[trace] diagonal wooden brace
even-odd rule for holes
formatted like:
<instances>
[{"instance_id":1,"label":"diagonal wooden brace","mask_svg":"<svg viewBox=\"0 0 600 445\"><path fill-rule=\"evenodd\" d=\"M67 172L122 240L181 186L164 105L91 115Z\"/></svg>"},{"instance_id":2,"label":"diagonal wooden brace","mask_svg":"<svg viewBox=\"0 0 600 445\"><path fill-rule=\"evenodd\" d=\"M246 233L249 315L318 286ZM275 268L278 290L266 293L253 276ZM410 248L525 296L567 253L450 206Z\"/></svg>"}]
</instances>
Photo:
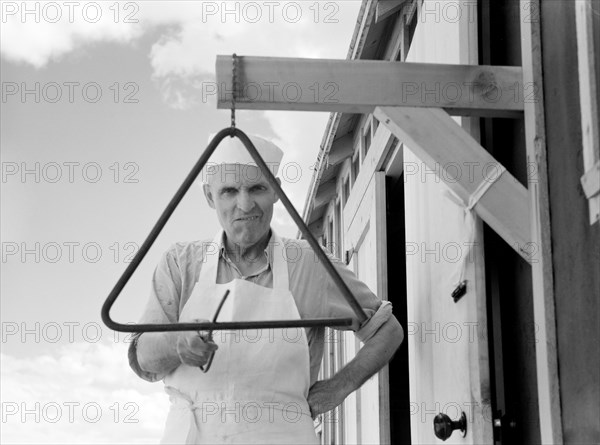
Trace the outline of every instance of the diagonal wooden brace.
<instances>
[{"instance_id":1,"label":"diagonal wooden brace","mask_svg":"<svg viewBox=\"0 0 600 445\"><path fill-rule=\"evenodd\" d=\"M442 109L405 107L377 107L374 114L377 119L389 129L399 140L407 145L462 201L466 208L472 207L477 214L527 261L531 262L535 249L531 242L529 197L527 189L509 173L470 135Z\"/></svg>"}]
</instances>

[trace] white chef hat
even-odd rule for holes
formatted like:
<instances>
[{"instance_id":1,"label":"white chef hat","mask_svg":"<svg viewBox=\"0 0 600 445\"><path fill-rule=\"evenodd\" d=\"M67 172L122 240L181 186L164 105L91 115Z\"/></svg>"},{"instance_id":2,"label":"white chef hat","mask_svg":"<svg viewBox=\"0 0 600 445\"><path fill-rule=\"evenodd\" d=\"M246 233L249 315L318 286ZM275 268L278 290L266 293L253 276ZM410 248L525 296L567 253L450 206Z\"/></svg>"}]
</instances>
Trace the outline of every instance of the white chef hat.
<instances>
[{"instance_id":1,"label":"white chef hat","mask_svg":"<svg viewBox=\"0 0 600 445\"><path fill-rule=\"evenodd\" d=\"M206 164L204 168L204 182L207 182L210 172L214 171L214 167L223 164L238 164L241 166L250 166L257 167L256 163L240 139L236 137L225 137L218 145ZM283 156L283 151L277 146L271 142L261 137L254 135L248 135L248 136L274 176L276 176ZM210 143L216 134L214 133L209 135L208 143Z\"/></svg>"}]
</instances>

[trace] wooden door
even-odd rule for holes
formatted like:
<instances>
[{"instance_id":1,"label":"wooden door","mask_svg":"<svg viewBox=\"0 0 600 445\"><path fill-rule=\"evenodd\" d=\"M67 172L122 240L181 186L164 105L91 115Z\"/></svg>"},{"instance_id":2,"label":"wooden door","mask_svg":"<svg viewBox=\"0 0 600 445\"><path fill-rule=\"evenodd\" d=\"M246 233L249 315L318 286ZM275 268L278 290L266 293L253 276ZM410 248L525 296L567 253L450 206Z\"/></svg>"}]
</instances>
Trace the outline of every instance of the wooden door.
<instances>
[{"instance_id":1,"label":"wooden door","mask_svg":"<svg viewBox=\"0 0 600 445\"><path fill-rule=\"evenodd\" d=\"M434 434L433 419L439 413L447 414L452 420L458 420L464 411L467 419L467 437L455 431L446 443L466 443L473 444L492 443L492 435L485 290L480 219L470 226L463 208L446 195L446 187L409 149L404 150L406 234L408 336L410 376L411 422L412 444L428 444L441 443ZM462 272L467 282L467 293L456 303L451 296ZM474 235L471 239L471 227Z\"/></svg>"},{"instance_id":2,"label":"wooden door","mask_svg":"<svg viewBox=\"0 0 600 445\"><path fill-rule=\"evenodd\" d=\"M404 154L406 238L408 340L410 377L411 434L413 444L428 444L443 443L434 434L433 419L440 412L457 421L464 411L467 419L466 437L456 430L445 443L465 444L493 444L493 432L490 396L490 377L482 223L480 219L465 212L464 206L454 202L451 195L439 176L443 164L430 169L405 146ZM477 11L476 4L467 0L448 2L437 0L424 0L418 12L417 25L407 57L407 62L478 64ZM467 293L455 304L451 294L461 279L467 279ZM458 122L478 140L478 125L476 120L463 118ZM460 174L469 175L468 165L460 165Z\"/></svg>"}]
</instances>

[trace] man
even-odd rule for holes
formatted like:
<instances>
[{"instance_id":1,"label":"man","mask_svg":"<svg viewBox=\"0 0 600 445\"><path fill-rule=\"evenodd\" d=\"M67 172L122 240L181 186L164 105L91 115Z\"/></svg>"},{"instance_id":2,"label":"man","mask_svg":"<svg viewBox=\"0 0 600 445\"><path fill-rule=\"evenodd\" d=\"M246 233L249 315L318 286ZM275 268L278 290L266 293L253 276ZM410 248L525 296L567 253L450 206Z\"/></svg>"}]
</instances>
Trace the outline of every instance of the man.
<instances>
[{"instance_id":1,"label":"man","mask_svg":"<svg viewBox=\"0 0 600 445\"><path fill-rule=\"evenodd\" d=\"M392 314L389 302L382 302L337 259L331 259L369 318L361 324L305 240L280 239L270 227L277 196L238 138L225 138L210 159L215 167L208 171L203 188L210 207L215 209L222 229L212 242L177 243L164 254L154 274L151 295L141 322L156 323L208 320L212 318L226 291L230 293L222 307L218 321L247 321L331 317L353 318L351 328L364 343L356 357L329 380L317 381L324 345L324 328L259 330L251 332L215 331L214 338L199 332L145 333L136 337L129 350L130 365L139 376L150 381L164 380L166 392L170 395L171 406L162 443L232 443L317 444L312 418L337 406L389 361L403 339L402 328ZM280 148L254 135L252 141L263 158L276 175L282 156ZM205 372L211 353L215 356L210 370Z\"/></svg>"}]
</instances>

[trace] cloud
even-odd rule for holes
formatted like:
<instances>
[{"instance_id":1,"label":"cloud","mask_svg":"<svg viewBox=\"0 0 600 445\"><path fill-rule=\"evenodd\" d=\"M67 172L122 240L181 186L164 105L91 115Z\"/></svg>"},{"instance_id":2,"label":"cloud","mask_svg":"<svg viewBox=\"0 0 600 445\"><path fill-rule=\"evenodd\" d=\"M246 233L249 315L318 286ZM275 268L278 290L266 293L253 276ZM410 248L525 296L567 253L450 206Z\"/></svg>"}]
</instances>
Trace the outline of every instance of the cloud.
<instances>
[{"instance_id":1,"label":"cloud","mask_svg":"<svg viewBox=\"0 0 600 445\"><path fill-rule=\"evenodd\" d=\"M93 44L106 43L131 44L149 31L163 26L166 33L197 18L194 12L199 8L191 2L178 2L175 9L172 3L159 1L145 2L122 1L114 2L66 2L44 1L29 2L3 1L1 5L0 50L1 56L11 62L29 64L39 69L51 62L56 62L75 50L91 48Z\"/></svg>"},{"instance_id":2,"label":"cloud","mask_svg":"<svg viewBox=\"0 0 600 445\"><path fill-rule=\"evenodd\" d=\"M2 1L2 26L0 31L2 56L13 62L27 63L40 68L74 50L102 42L132 43L146 32L160 26L165 26L165 32L152 49L151 58L157 75L176 74L184 75L214 69L214 58L205 58L209 54L238 52L248 54L293 54L299 57L321 57L330 45L323 45L318 30L329 33L330 42L338 40L334 28L339 30L343 21L356 16L357 2L328 2L329 7L301 2L213 2L178 2L175 8L172 2L153 1L149 2L67 2L39 1L27 3L14 1ZM350 35L343 35L338 38L347 47Z\"/></svg>"},{"instance_id":3,"label":"cloud","mask_svg":"<svg viewBox=\"0 0 600 445\"><path fill-rule=\"evenodd\" d=\"M140 36L143 28L137 23L126 23L123 16L115 20L118 8L110 9L112 4L101 2L74 2L70 7L68 3L54 2L18 2L4 1L1 6L2 10L2 25L0 33L1 43L1 55L11 62L30 64L37 68L42 68L51 60L56 61L66 54L84 46L99 42L110 42L127 43Z\"/></svg>"},{"instance_id":4,"label":"cloud","mask_svg":"<svg viewBox=\"0 0 600 445\"><path fill-rule=\"evenodd\" d=\"M177 31L164 36L151 47L150 56L154 79L161 84L165 100L177 108L189 108L200 103L207 103L213 106L216 100L214 91L216 56L233 54L259 56L311 58L344 58L352 33L360 2L328 2L324 3L296 2L236 2L204 2L188 10L188 15Z\"/></svg>"},{"instance_id":5,"label":"cloud","mask_svg":"<svg viewBox=\"0 0 600 445\"><path fill-rule=\"evenodd\" d=\"M2 420L1 443L156 443L160 439L169 403L160 383L152 384L146 383L133 374L127 363L127 344L102 341L95 343L79 342L61 346L54 352L33 357L21 358L6 354L1 355L2 391Z\"/></svg>"},{"instance_id":6,"label":"cloud","mask_svg":"<svg viewBox=\"0 0 600 445\"><path fill-rule=\"evenodd\" d=\"M216 55L236 53L240 55L322 58L343 58L351 36L360 2L229 1L177 2L174 8L172 2L56 2L38 1L29 3L4 0L2 4L2 26L0 32L0 52L3 58L14 63L25 63L41 69L51 62L57 62L75 50L86 50L96 44L109 42L130 45L150 31L161 30L148 55L153 74L166 102L175 108L184 109L203 103L214 101L214 96L206 93L215 81L214 75Z\"/></svg>"},{"instance_id":7,"label":"cloud","mask_svg":"<svg viewBox=\"0 0 600 445\"><path fill-rule=\"evenodd\" d=\"M215 63L217 54L230 54L279 57L344 58L352 35L361 1L326 2L262 1L178 2L141 2L101 2L101 18L94 23L93 8L84 12L84 6L93 2L78 2L71 17L67 7L63 6L61 21L49 23L52 11L46 4L65 5L59 2L35 2L39 9L39 23L19 9L6 14L7 3L11 8L22 8L22 2L2 2L1 55L10 61L29 64L38 68L65 57L72 51L90 49L93 43L114 42L130 46L151 30L160 31L148 50L148 58L152 71L152 78L166 103L173 108L184 110L199 106L216 109ZM329 113L253 111L251 116L238 113L248 127L270 128L272 132L264 136L275 136L286 153L285 162L298 164L300 177L296 181L284 181L285 189L300 214L312 172L310 165L314 164ZM283 225L290 234L295 233L295 227L281 205L275 211L275 222ZM286 173L296 173L292 167Z\"/></svg>"}]
</instances>

